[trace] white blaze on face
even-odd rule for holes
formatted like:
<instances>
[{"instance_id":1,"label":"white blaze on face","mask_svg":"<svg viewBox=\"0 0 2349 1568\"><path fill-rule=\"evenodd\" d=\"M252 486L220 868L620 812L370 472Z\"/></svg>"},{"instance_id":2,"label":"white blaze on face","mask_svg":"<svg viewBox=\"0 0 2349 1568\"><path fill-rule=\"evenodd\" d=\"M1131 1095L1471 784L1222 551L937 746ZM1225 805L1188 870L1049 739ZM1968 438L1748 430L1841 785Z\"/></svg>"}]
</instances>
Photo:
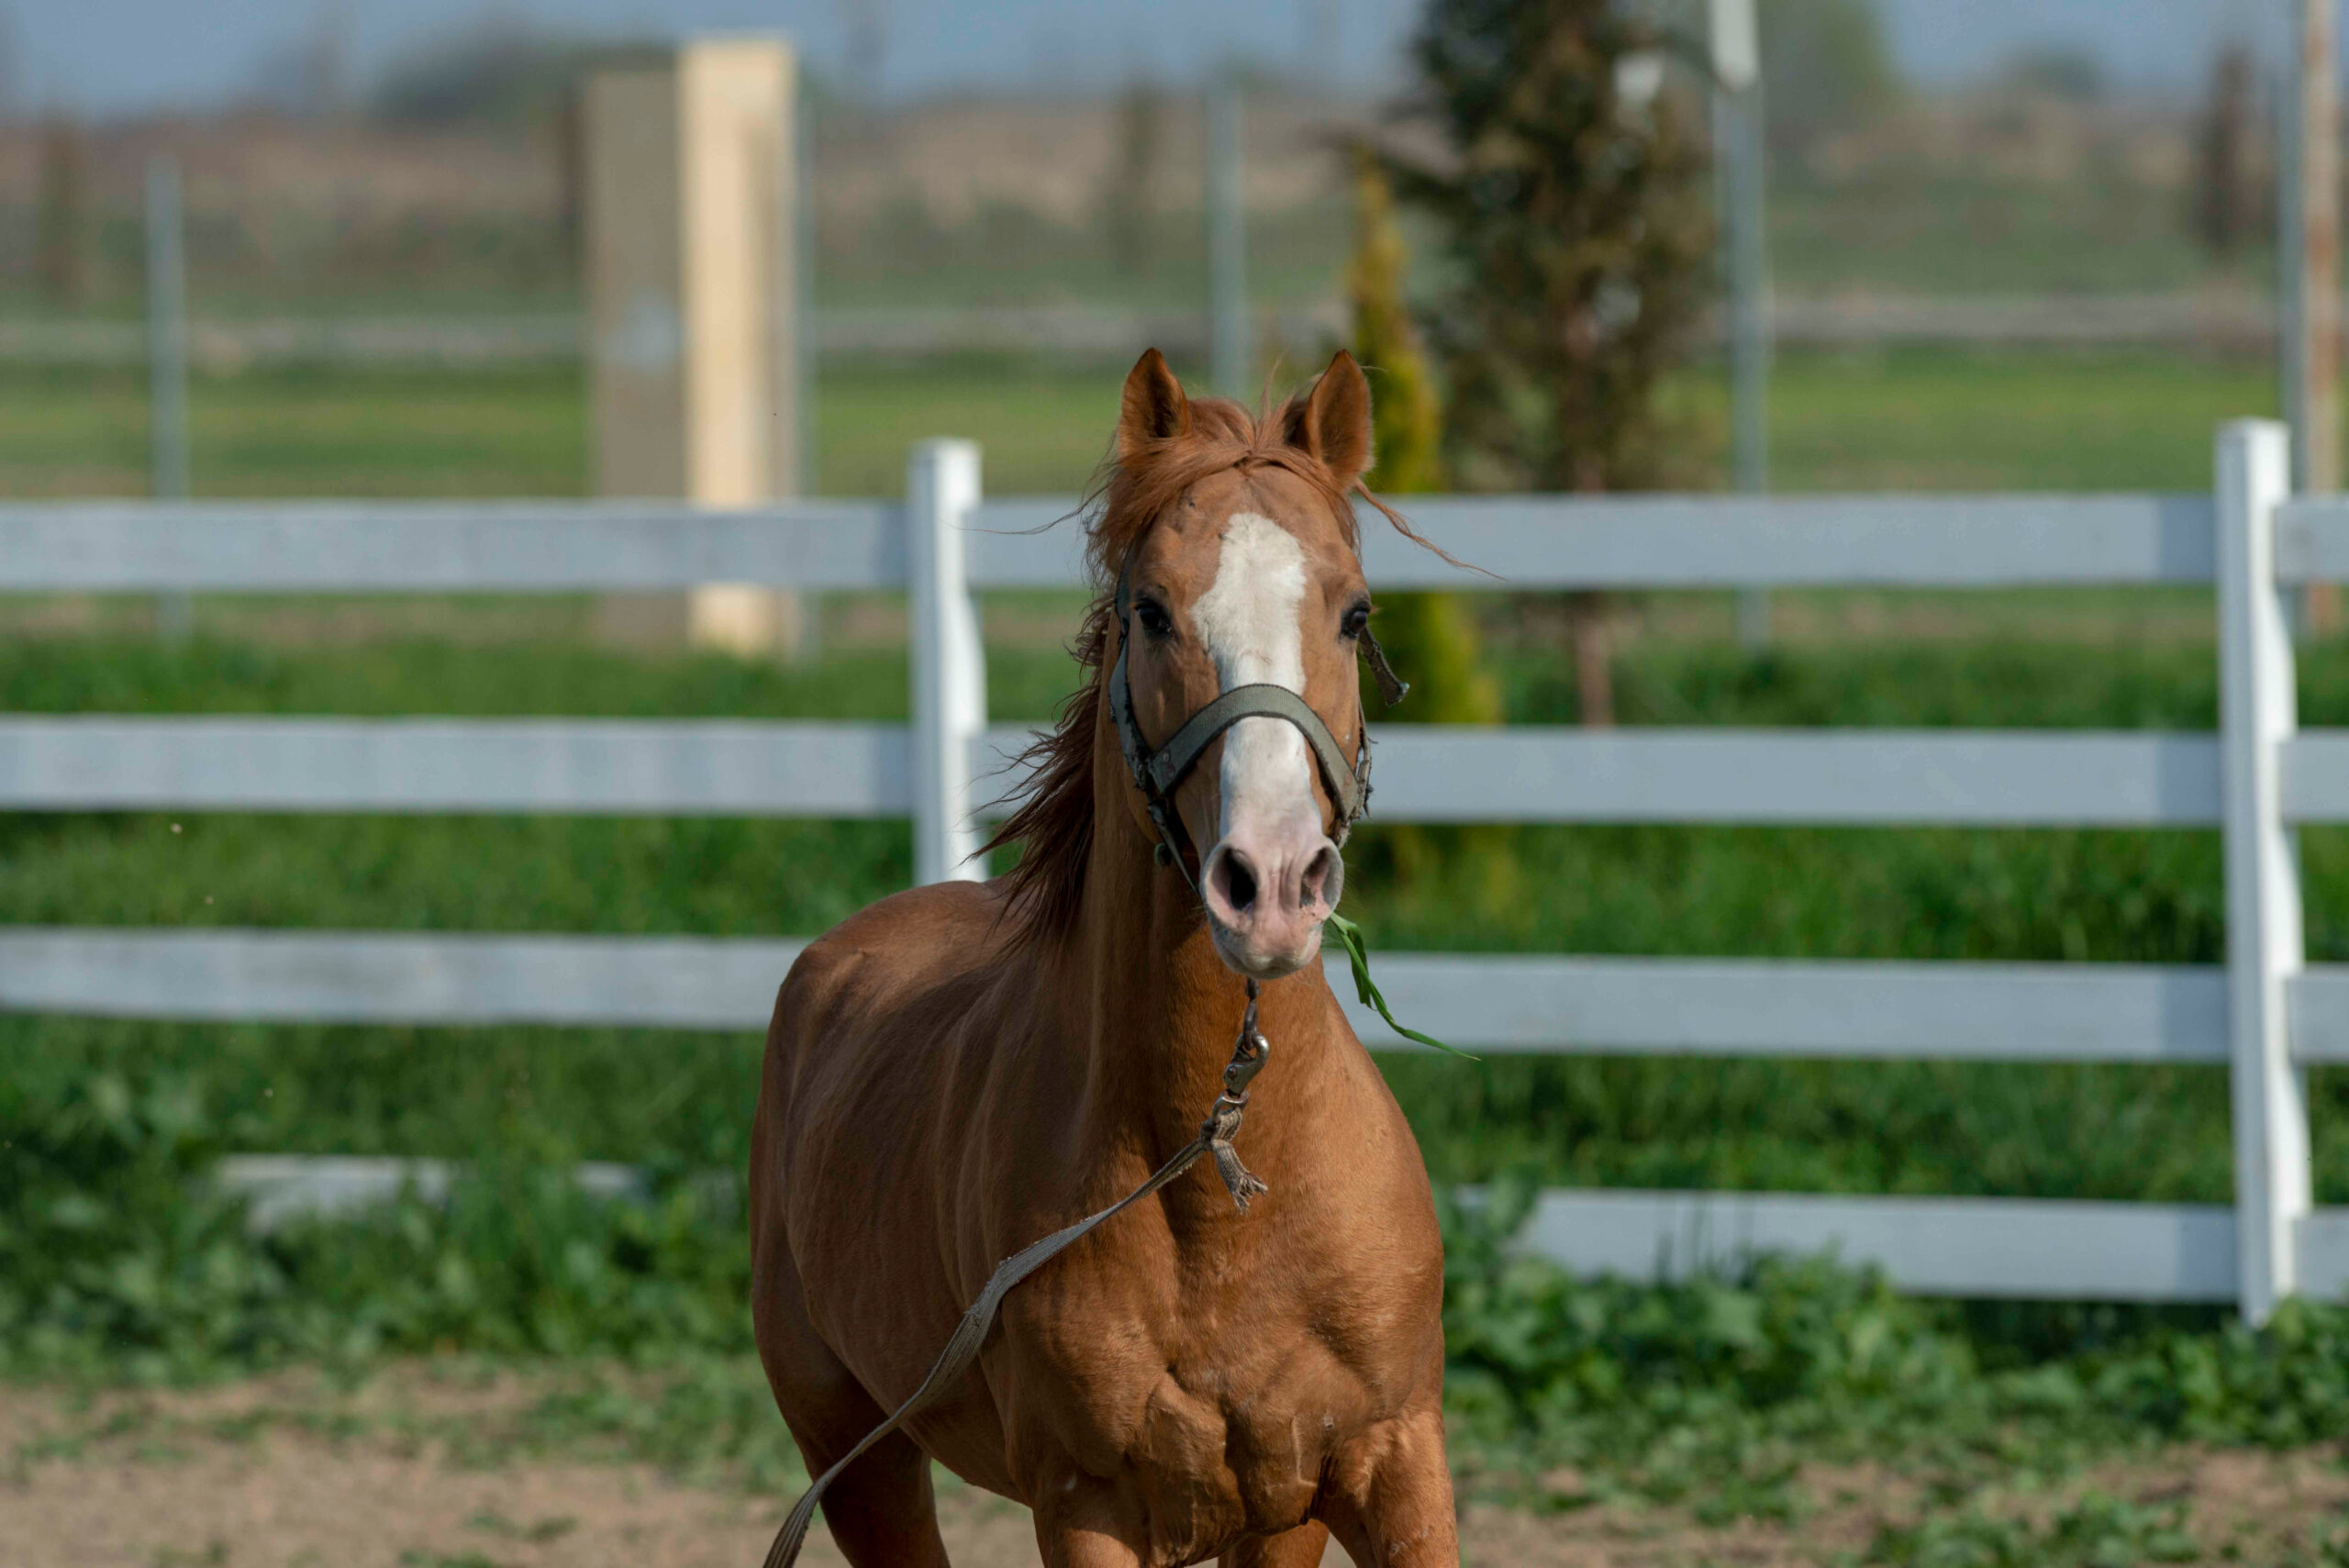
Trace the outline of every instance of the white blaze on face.
<instances>
[{"instance_id":1,"label":"white blaze on face","mask_svg":"<svg viewBox=\"0 0 2349 1568\"><path fill-rule=\"evenodd\" d=\"M1223 536L1216 579L1194 606L1193 617L1216 668L1220 692L1252 684L1273 684L1304 695L1300 609L1307 584L1303 550L1292 534L1264 516L1243 512L1231 515ZM1221 817L1218 835L1229 838L1237 820L1273 824L1293 815L1319 817L1312 795L1311 763L1303 735L1288 721L1248 717L1226 731L1220 774Z\"/></svg>"}]
</instances>

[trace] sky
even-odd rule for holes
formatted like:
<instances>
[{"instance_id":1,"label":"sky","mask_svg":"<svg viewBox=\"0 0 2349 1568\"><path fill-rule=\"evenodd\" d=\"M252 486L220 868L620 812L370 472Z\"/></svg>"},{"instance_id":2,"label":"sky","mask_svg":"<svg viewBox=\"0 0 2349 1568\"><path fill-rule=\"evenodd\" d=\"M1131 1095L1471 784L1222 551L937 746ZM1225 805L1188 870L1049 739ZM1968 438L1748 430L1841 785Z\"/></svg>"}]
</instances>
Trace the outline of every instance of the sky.
<instances>
[{"instance_id":1,"label":"sky","mask_svg":"<svg viewBox=\"0 0 2349 1568\"><path fill-rule=\"evenodd\" d=\"M1402 49L1419 13L1420 0L0 0L10 57L6 85L20 102L104 117L216 106L251 95L268 67L328 24L340 27L362 83L429 39L467 29L518 23L603 37L671 37L710 32L784 32L798 40L815 67L838 72L847 54L847 16L859 6L878 6L887 19L880 83L888 97L911 98L964 88L1043 92L1092 89L1144 72L1171 83L1193 79L1234 54L1352 85L1389 88L1402 80ZM2026 46L2085 48L2120 83L2188 94L2204 80L2213 41L2233 33L2273 46L2290 0L1876 0L1897 56L1911 79L1938 85L1987 72Z\"/></svg>"}]
</instances>

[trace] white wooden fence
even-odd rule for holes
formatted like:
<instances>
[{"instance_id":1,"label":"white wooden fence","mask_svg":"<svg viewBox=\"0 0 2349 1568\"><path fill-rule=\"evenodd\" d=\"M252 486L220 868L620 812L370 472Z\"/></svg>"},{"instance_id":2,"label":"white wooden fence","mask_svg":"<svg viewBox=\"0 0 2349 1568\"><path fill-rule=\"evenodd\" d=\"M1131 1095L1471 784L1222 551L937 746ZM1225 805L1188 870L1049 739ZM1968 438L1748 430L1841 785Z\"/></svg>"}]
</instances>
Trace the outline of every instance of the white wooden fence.
<instances>
[{"instance_id":1,"label":"white wooden fence","mask_svg":"<svg viewBox=\"0 0 2349 1568\"><path fill-rule=\"evenodd\" d=\"M1422 530L1520 588L2216 584L2223 713L2220 734L1378 728L1382 820L2220 828L2224 840L2229 941L2224 967L1384 954L1379 973L1397 1011L1479 1050L2231 1064L2238 1200L2231 1206L1631 1192L1553 1192L1535 1216L1533 1244L1575 1268L1675 1269L1749 1249L1836 1246L1920 1292L2239 1303L2256 1320L2283 1295L2349 1287L2349 1211L2312 1208L2302 1074L2308 1063L2349 1062L2349 970L2304 965L2293 828L2349 817L2349 732L2299 732L2285 605L2299 583L2349 578L2349 502L2288 501L2283 428L2250 421L2220 431L2215 496L1414 498ZM974 788L1027 734L986 725L974 591L1079 582L1072 499L985 500L974 446L943 440L915 451L906 506L820 502L719 515L660 505L0 505L0 592L657 590L718 581L911 592L913 723L0 717L0 808L913 816L920 877L970 874ZM773 940L0 927L0 1008L156 1018L591 1024L757 1030L797 943ZM1375 526L1364 530L1368 576L1382 589L1477 584ZM398 1182L397 1165L297 1166L347 1199ZM282 1200L288 1165L264 1158L239 1167L248 1184ZM1366 1041L1405 1050L1372 1015L1355 1011Z\"/></svg>"}]
</instances>

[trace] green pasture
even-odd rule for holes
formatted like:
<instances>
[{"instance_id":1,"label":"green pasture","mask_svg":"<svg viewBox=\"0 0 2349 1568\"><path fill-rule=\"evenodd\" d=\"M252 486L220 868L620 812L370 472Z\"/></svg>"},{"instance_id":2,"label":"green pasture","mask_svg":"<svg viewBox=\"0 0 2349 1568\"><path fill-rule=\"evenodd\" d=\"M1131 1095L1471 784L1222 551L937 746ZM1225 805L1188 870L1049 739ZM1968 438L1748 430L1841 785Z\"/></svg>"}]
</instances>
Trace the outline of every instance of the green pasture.
<instances>
[{"instance_id":1,"label":"green pasture","mask_svg":"<svg viewBox=\"0 0 2349 1568\"><path fill-rule=\"evenodd\" d=\"M2269 245L2254 241L2229 261L2215 260L2191 232L2178 195L2113 171L2098 171L2070 182L2032 183L1906 168L1853 180L1821 180L1804 169L1798 156L1774 161L1769 236L1774 283L1782 290L1815 295L1858 290L1916 295L2032 296L2185 291L2218 284L2265 292L2275 268Z\"/></svg>"},{"instance_id":2,"label":"green pasture","mask_svg":"<svg viewBox=\"0 0 2349 1568\"><path fill-rule=\"evenodd\" d=\"M2232 257L2215 257L2196 239L2182 192L2096 160L2066 179L2003 176L1906 160L1857 176L1822 175L1805 150L1774 157L1767 189L1771 262L1776 286L1791 294L2046 297L2075 294L2182 293L2215 285L2266 292L2273 280L2272 247L2257 237ZM828 223L817 238L815 294L827 308L906 309L1070 304L1170 312L1198 308L1207 293L1206 220L1197 206L1165 205L1126 246L1117 245L1101 209L1067 222L1013 201L988 201L948 223L911 197L868 211L861 221ZM188 263L195 312L210 318L562 312L577 306L576 240L545 215L412 216L392 228L358 227L319 213L275 213L263 238L200 221ZM1250 216L1249 281L1259 304L1296 307L1341 294L1355 233L1351 203L1341 185ZM106 214L96 238L92 291L78 310L120 320L140 310L142 237L135 212ZM1415 292L1441 290L1450 269L1439 235L1412 221ZM0 278L0 310L18 317L54 313L25 265ZM0 244L29 257L36 220L28 206L0 200Z\"/></svg>"},{"instance_id":3,"label":"green pasture","mask_svg":"<svg viewBox=\"0 0 2349 1568\"><path fill-rule=\"evenodd\" d=\"M2274 379L2262 364L2124 352L1994 354L1925 350L1843 355L1786 353L1772 384L1773 478L1779 490L2195 489L2209 484L2212 430L2223 419L2273 409ZM191 397L195 487L206 495L575 495L585 482L588 434L578 373L566 369L477 372L265 370L197 378ZM1105 453L1123 366L963 359L903 365L828 365L818 383L818 484L828 495L891 495L900 491L907 446L929 435L962 435L984 443L988 488L997 494L1075 492ZM142 379L136 373L0 368L0 495L138 495L145 491L146 410ZM1726 448L1726 404L1718 375L1691 370L1671 390L1686 434L1687 484L1719 484ZM1308 375L1326 349L1298 344L1289 369Z\"/></svg>"},{"instance_id":4,"label":"green pasture","mask_svg":"<svg viewBox=\"0 0 2349 1568\"><path fill-rule=\"evenodd\" d=\"M2224 940L2216 840L2205 832L1552 828L1418 837L1407 856L1375 821L1357 840L1348 903L1388 949L2214 963ZM2225 1200L2229 1189L2223 1074L2209 1070L1576 1058L1390 1059L1439 1177L1482 1178L1521 1168L1555 1182ZM807 935L906 880L910 849L903 824L788 821L21 814L0 817L0 923ZM182 1070L245 1116L261 1148L463 1156L520 1139L547 1157L737 1163L753 1082L754 1039L610 1031L205 1028L20 1018L0 1019L17 1073L75 1075L99 1067ZM894 717L905 711L902 651L845 648L797 671L709 656L651 656L562 642L484 648L440 640L290 646L206 639L176 651L142 639L39 636L0 645L0 710ZM2208 642L2184 639L2108 651L2058 644L1815 644L1750 659L1722 643L1634 641L1619 675L1629 722L2210 727L2216 710ZM1041 718L1072 680L1067 658L1047 644L1012 643L990 660L990 709L1003 718ZM2349 838L2314 831L2306 839L2311 954L2349 959ZM1524 636L1505 648L1513 717L1571 720L1568 683ZM2309 657L2303 711L2315 725L2349 718L2349 648L2326 645ZM2320 1077L2321 1182L2349 1199L2349 1140L2336 1136L2340 1081Z\"/></svg>"},{"instance_id":5,"label":"green pasture","mask_svg":"<svg viewBox=\"0 0 2349 1568\"><path fill-rule=\"evenodd\" d=\"M404 1351L571 1358L588 1390L532 1418L665 1465L721 1465L772 1488L795 1473L746 1353L747 1258L737 1213L707 1178L742 1166L760 1044L753 1037L657 1031L195 1026L0 1016L0 1373L176 1379L308 1360L355 1370ZM2094 1505L2019 1523L1984 1499L2162 1441L2295 1444L2349 1439L2349 1314L2320 1304L2254 1336L2210 1311L1912 1302L1831 1261L1779 1261L1675 1288L1573 1280L1506 1256L1507 1197L1481 1218L1453 1216L1447 1330L1462 1476L1475 1488L1563 1508L1618 1496L1683 1504L1709 1518L1793 1516L1803 1459L1894 1462L1924 1487L1923 1523L1888 1526L1867 1560L1930 1564L2121 1562L2176 1550L2176 1518L2157 1504ZM1596 828L1400 834L1373 824L1354 841L1348 905L1383 948L2213 963L2224 929L2218 846L2210 833ZM1641 1059L1598 1054L1471 1062L1383 1056L1439 1181L2225 1201L2230 1192L2224 1073L2202 1069ZM0 814L0 923L772 935L812 933L907 877L910 835L898 822ZM878 595L831 600L821 655L803 668L597 645L586 599L200 599L193 644L159 646L139 599L0 602L0 712L896 717L906 705L900 607ZM1783 641L1758 657L1736 649L1719 597L1661 595L1624 602L1617 706L1626 723L2210 728L2217 706L2207 593L2096 591L1980 596L1880 593L1782 595ZM2269 403L2259 368L2132 355L1787 357L1773 392L1776 474L1783 488L2200 488L2215 424ZM578 492L586 440L574 376L256 373L198 384L195 483L205 495L553 495ZM978 437L996 494L1078 488L1107 439L1119 368L970 362L829 371L818 416L826 491L892 494L908 441L931 433ZM136 494L144 404L135 377L0 371L0 494ZM256 1236L199 1179L219 1154L255 1151L450 1156L479 1173L446 1208L409 1202L362 1221ZM1003 719L1041 718L1070 684L1064 595L990 600L989 708ZM1513 720L1572 722L1575 687L1548 608L1497 595L1481 615ZM2311 957L2349 960L2349 834L2305 836ZM2349 1202L2349 1084L2314 1079L2320 1196ZM2318 644L2304 660L2303 718L2349 724L2349 644ZM633 1162L654 1181L646 1204L586 1202L555 1173L580 1158ZM1718 471L1723 411L1715 381L1692 373L1673 390L1698 469Z\"/></svg>"},{"instance_id":6,"label":"green pasture","mask_svg":"<svg viewBox=\"0 0 2349 1568\"><path fill-rule=\"evenodd\" d=\"M1801 1518L1804 1462L1885 1464L1920 1490L1915 1514L1887 1522L1867 1560L1918 1564L2125 1562L2184 1550L2177 1511L2141 1498L2016 1515L2005 1500L2171 1442L2298 1446L2349 1439L2349 1312L2316 1304L2254 1336L2213 1311L1912 1302L1829 1260L1772 1261L1674 1288L1570 1279L1501 1249L1520 1185L1559 1183L2226 1201L2230 1182L2221 1071L1579 1057L1461 1061L1384 1056L1438 1179L1499 1182L1499 1207L1452 1220L1446 1324L1456 1462L1470 1492L1564 1509L1602 1499L1680 1507L1705 1519ZM201 1377L300 1360L358 1373L401 1351L566 1360L579 1388L536 1406L518 1441L622 1455L782 1492L798 1473L747 1357L747 1257L735 1198L707 1180L742 1168L759 1046L754 1037L651 1031L184 1026L10 1016L0 1039L0 1373L113 1380ZM1375 824L1357 839L1347 900L1378 943L1394 948L2212 962L2223 939L2218 848L2209 833L1545 828L1400 847ZM0 816L0 923L786 934L811 931L906 879L911 849L902 824L133 814ZM904 711L902 652L843 645L807 670L603 650L576 640L154 641L54 632L0 642L0 711L887 715ZM2214 708L2207 637L2099 647L2066 640L1818 642L1750 659L1720 640L1634 639L1619 678L1630 722L2208 727ZM446 1207L409 1201L358 1222L254 1235L199 1179L219 1154L249 1150L447 1156L478 1173ZM989 702L1000 716L1039 717L1070 679L1066 658L1031 638L993 647ZM1572 717L1553 654L1493 606L1513 718ZM2349 838L2307 840L2311 954L2349 958ZM2349 1201L2343 1078L2315 1078L2320 1195ZM654 1183L641 1205L584 1199L558 1173L582 1157L634 1162ZM2349 719L2349 645L2310 649L2302 700L2311 724Z\"/></svg>"}]
</instances>

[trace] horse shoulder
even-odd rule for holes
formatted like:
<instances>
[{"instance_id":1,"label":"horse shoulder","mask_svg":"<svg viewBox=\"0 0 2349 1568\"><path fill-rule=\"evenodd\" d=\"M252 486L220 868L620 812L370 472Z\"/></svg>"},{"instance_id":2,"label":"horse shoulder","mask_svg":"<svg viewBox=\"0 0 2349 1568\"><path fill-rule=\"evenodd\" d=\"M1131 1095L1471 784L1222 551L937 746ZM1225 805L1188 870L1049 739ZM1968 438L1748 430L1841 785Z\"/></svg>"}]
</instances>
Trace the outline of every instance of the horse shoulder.
<instances>
[{"instance_id":1,"label":"horse shoulder","mask_svg":"<svg viewBox=\"0 0 2349 1568\"><path fill-rule=\"evenodd\" d=\"M753 1142L753 1230L792 1252L818 1329L859 1374L884 1373L876 1386L894 1387L896 1341L919 1348L923 1363L960 1309L959 1283L932 1266L952 1160L943 1158L966 1116L957 1101L958 1060L974 995L990 985L1002 947L995 938L996 895L985 886L955 883L912 889L868 906L804 949L781 985L770 1025Z\"/></svg>"},{"instance_id":2,"label":"horse shoulder","mask_svg":"<svg viewBox=\"0 0 2349 1568\"><path fill-rule=\"evenodd\" d=\"M804 948L779 987L768 1030L769 1068L785 1063L798 1076L831 1048L850 1043L852 1031L842 1027L873 1014L919 1006L925 993L966 977L992 957L999 896L990 885L954 882L908 889L868 906Z\"/></svg>"}]
</instances>

